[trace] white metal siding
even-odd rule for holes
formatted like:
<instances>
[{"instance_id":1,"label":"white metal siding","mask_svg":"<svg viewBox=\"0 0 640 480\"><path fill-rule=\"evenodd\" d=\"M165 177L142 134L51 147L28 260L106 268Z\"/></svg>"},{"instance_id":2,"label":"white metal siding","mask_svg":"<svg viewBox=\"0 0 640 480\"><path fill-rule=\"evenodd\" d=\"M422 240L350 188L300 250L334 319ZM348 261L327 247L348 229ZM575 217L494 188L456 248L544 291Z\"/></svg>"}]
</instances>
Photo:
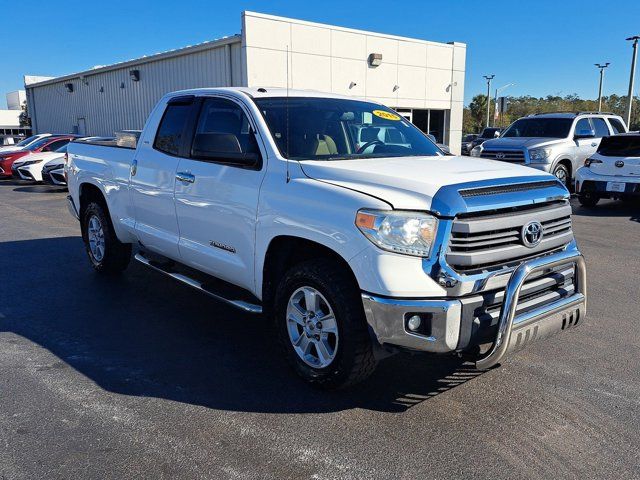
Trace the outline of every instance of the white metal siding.
<instances>
[{"instance_id":1,"label":"white metal siding","mask_svg":"<svg viewBox=\"0 0 640 480\"><path fill-rule=\"evenodd\" d=\"M78 77L47 84L27 87L31 93L31 114L35 130L39 133L45 132L66 133L73 132L77 126L79 117L85 119L87 135L113 135L114 131L122 129L141 129L152 108L166 92L190 88L241 85L242 69L240 41L238 42L145 63L143 58L139 65L128 63L125 67L98 73L86 72L83 80ZM140 82L130 80L129 71L135 69L140 71ZM72 83L74 91L69 94L65 87L65 83Z\"/></svg>"},{"instance_id":2,"label":"white metal siding","mask_svg":"<svg viewBox=\"0 0 640 480\"><path fill-rule=\"evenodd\" d=\"M286 87L317 90L372 99L394 108L445 110L446 140L453 153L459 153L462 134L462 113L466 52L466 45L459 43L446 44L350 29L248 12L243 13L242 47L245 51L246 83L248 87ZM376 67L369 66L368 58L371 53L382 54L382 64Z\"/></svg>"}]
</instances>

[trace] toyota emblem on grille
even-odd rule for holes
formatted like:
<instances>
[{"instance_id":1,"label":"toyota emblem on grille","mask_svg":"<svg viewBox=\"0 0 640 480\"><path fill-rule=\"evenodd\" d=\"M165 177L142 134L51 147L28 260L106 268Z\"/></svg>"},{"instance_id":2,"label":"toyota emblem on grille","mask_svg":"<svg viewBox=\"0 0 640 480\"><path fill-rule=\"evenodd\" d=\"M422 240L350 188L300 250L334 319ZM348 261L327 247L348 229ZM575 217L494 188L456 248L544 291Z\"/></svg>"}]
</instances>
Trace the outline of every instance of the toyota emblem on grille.
<instances>
[{"instance_id":1,"label":"toyota emblem on grille","mask_svg":"<svg viewBox=\"0 0 640 480\"><path fill-rule=\"evenodd\" d=\"M542 241L543 231L541 223L536 221L533 221L526 224L522 229L521 233L521 237L523 244L527 247L532 248L536 246Z\"/></svg>"},{"instance_id":2,"label":"toyota emblem on grille","mask_svg":"<svg viewBox=\"0 0 640 480\"><path fill-rule=\"evenodd\" d=\"M621 168L625 165L624 161L620 160L619 160L615 162L615 166L619 168Z\"/></svg>"},{"instance_id":3,"label":"toyota emblem on grille","mask_svg":"<svg viewBox=\"0 0 640 480\"><path fill-rule=\"evenodd\" d=\"M496 153L495 158L501 160L505 158L505 153L501 152L500 153Z\"/></svg>"}]
</instances>

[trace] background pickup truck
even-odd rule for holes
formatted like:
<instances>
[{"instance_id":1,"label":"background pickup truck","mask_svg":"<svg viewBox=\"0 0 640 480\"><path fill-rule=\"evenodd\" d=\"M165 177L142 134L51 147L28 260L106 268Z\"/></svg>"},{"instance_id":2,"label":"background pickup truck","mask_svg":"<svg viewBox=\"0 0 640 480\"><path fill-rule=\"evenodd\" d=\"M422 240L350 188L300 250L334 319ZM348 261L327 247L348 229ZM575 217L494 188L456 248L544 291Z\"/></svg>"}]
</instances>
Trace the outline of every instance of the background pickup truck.
<instances>
[{"instance_id":1,"label":"background pickup truck","mask_svg":"<svg viewBox=\"0 0 640 480\"><path fill-rule=\"evenodd\" d=\"M241 309L270 317L286 357L301 378L326 388L342 387L366 378L381 357L397 351L466 354L481 369L498 364L507 352L580 323L585 313L585 265L573 238L568 191L549 173L494 161L444 155L424 134L400 116L380 104L327 94L273 89L222 88L184 91L166 95L153 110L139 138L69 144L67 167L70 211L78 218L89 259L97 272L114 273L126 269L135 245L135 260Z\"/></svg>"}]
</instances>

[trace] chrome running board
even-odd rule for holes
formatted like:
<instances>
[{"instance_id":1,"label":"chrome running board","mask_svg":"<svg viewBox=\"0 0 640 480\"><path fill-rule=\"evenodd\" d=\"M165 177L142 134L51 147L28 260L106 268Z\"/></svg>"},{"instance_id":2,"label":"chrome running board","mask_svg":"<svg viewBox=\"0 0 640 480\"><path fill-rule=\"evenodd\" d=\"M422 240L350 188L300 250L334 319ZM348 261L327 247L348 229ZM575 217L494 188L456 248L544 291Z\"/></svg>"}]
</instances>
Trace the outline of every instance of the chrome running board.
<instances>
[{"instance_id":1,"label":"chrome running board","mask_svg":"<svg viewBox=\"0 0 640 480\"><path fill-rule=\"evenodd\" d=\"M228 298L208 288L201 282L182 273L171 271L169 267L164 267L161 263L152 261L139 252L134 255L135 260L145 265L178 281L202 292L215 299L226 303L239 309L249 313L259 314L262 313L262 306L242 300Z\"/></svg>"}]
</instances>

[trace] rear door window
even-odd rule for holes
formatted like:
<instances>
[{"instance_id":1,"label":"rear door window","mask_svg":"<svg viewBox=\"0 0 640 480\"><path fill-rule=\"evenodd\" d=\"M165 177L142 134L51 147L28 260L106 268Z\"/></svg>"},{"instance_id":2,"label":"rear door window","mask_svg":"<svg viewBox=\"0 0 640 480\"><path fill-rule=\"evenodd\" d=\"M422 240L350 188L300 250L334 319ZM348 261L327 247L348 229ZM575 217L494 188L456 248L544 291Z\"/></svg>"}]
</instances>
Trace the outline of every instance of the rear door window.
<instances>
[{"instance_id":1,"label":"rear door window","mask_svg":"<svg viewBox=\"0 0 640 480\"><path fill-rule=\"evenodd\" d=\"M608 118L610 124L614 133L614 134L625 133L626 131L622 123L619 119L615 118Z\"/></svg>"},{"instance_id":2,"label":"rear door window","mask_svg":"<svg viewBox=\"0 0 640 480\"><path fill-rule=\"evenodd\" d=\"M611 135L610 134L608 127L604 119L599 117L595 117L591 119L595 132L596 138L600 138Z\"/></svg>"},{"instance_id":3,"label":"rear door window","mask_svg":"<svg viewBox=\"0 0 640 480\"><path fill-rule=\"evenodd\" d=\"M219 157L222 161L226 158L231 161L245 154L259 154L259 148L251 129L249 121L240 106L228 100L217 98L207 98L203 102L192 146L191 156L196 159L212 159Z\"/></svg>"},{"instance_id":4,"label":"rear door window","mask_svg":"<svg viewBox=\"0 0 640 480\"><path fill-rule=\"evenodd\" d=\"M181 149L185 127L192 105L179 103L181 104L169 104L166 109L158 129L154 143L154 148L170 155L178 156Z\"/></svg>"},{"instance_id":5,"label":"rear door window","mask_svg":"<svg viewBox=\"0 0 640 480\"><path fill-rule=\"evenodd\" d=\"M66 145L70 142L70 139L65 139L61 140L55 141L43 148L43 151L48 152L54 151Z\"/></svg>"}]
</instances>

